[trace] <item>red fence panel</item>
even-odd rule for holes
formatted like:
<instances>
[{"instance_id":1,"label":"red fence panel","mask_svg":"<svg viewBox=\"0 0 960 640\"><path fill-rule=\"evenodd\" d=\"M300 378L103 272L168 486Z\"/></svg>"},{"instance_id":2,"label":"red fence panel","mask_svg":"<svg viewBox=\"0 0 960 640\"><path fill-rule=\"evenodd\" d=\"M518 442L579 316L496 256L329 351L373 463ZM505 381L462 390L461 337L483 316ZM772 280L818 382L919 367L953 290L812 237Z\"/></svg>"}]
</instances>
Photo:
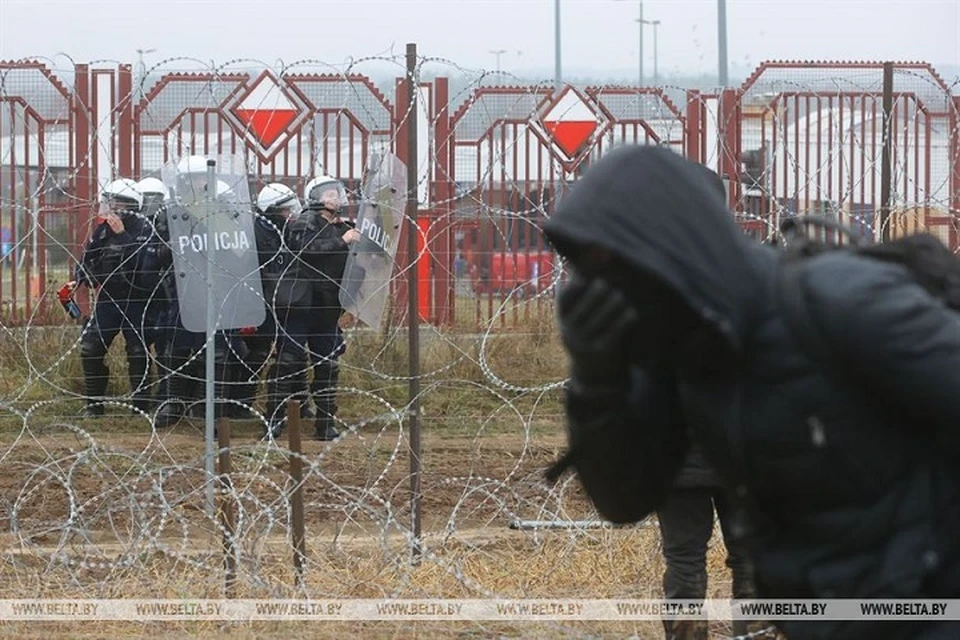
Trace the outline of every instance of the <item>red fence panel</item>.
<instances>
[{"instance_id":1,"label":"red fence panel","mask_svg":"<svg viewBox=\"0 0 960 640\"><path fill-rule=\"evenodd\" d=\"M774 62L762 64L739 90L740 127L734 135L721 138L722 157L736 159L743 170L741 195L731 194L735 208L775 229L782 217L797 214L823 214L858 229L868 236L880 239L880 167L884 138L882 94L883 63L832 63ZM948 87L929 65L918 63L895 63L890 138L892 177L890 225L892 235L927 229L955 247L956 239L950 222L957 192L949 177L957 159L950 152L951 139L956 138L956 106Z\"/></svg>"},{"instance_id":2,"label":"red fence panel","mask_svg":"<svg viewBox=\"0 0 960 640\"><path fill-rule=\"evenodd\" d=\"M89 121L85 103L79 100L61 78L42 63L33 61L0 62L0 322L6 325L49 322L48 295L55 284L68 278L76 252L76 240L81 234L78 213L84 209L89 199L89 186L85 184L86 174L77 170L88 161L76 144L87 136ZM77 68L74 81L82 84L86 80L84 68Z\"/></svg>"},{"instance_id":3,"label":"red fence panel","mask_svg":"<svg viewBox=\"0 0 960 640\"><path fill-rule=\"evenodd\" d=\"M883 144L882 63L771 62L762 64L741 86L716 95L677 89L621 87L478 86L458 105L451 104L450 82L443 77L418 85L428 130L427 188L421 227L421 313L428 322L507 326L521 322L549 297L561 273L539 230L568 185L595 159L620 144L662 144L716 169L728 182L731 207L749 234L770 241L783 216L811 212L832 216L878 237L880 156ZM41 62L0 62L0 298L4 323L37 320L49 283L67 278L86 234L97 185L123 174L138 178L156 174L163 164L188 153L243 153L248 159L252 194L268 181L284 182L299 191L310 177L323 170L357 187L371 153L387 149L405 157L406 96L401 82L393 105L369 78L358 74L332 75L235 67L150 75L135 82L131 66L74 66L72 88ZM896 63L890 145L892 162L891 235L929 229L957 249L957 215L960 211L960 101L927 63ZM273 110L268 127L253 126L263 105ZM403 277L393 287L397 297L406 295Z\"/></svg>"}]
</instances>

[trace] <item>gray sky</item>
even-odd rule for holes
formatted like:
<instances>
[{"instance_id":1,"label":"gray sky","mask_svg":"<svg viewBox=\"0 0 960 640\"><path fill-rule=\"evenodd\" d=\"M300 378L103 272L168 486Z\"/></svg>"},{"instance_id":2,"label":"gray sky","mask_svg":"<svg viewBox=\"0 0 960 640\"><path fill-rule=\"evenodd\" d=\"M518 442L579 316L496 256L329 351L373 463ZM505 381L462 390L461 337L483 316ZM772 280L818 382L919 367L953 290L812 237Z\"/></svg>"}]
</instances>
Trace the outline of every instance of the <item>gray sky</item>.
<instances>
[{"instance_id":1,"label":"gray sky","mask_svg":"<svg viewBox=\"0 0 960 640\"><path fill-rule=\"evenodd\" d=\"M553 66L553 0L350 0L346 1L234 0L0 0L0 58L11 59L67 53L77 61L108 60L136 61L136 48L158 48L146 58L148 66L172 56L188 56L221 62L236 58L253 58L271 64L309 58L340 65L348 58L393 53L401 56L406 42L417 42L421 55L443 57L465 67L494 69L495 57L489 50L505 49L500 62L505 71L539 70L550 74ZM728 0L729 59L732 68L752 67L764 59L873 59L918 60L941 65L960 66L960 0ZM638 0L562 0L563 66L567 73L637 69ZM645 19L659 19L659 64L661 73L716 73L716 2L712 0L645 0ZM653 72L653 37L649 26L645 42L647 75Z\"/></svg>"}]
</instances>

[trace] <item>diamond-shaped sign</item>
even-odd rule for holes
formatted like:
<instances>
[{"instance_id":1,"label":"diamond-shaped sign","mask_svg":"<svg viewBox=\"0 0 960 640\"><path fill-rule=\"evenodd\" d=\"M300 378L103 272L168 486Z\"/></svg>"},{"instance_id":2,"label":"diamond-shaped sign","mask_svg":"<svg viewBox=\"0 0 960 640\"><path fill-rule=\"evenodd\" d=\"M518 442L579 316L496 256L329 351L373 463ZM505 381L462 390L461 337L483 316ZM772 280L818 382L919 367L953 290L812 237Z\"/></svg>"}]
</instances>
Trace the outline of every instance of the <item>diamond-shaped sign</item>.
<instances>
[{"instance_id":1,"label":"diamond-shaped sign","mask_svg":"<svg viewBox=\"0 0 960 640\"><path fill-rule=\"evenodd\" d=\"M579 91L568 85L557 96L553 101L545 105L531 124L536 132L557 151L558 158L568 170L572 170L583 158L591 145L589 143L599 138L609 125L608 121Z\"/></svg>"},{"instance_id":2,"label":"diamond-shaped sign","mask_svg":"<svg viewBox=\"0 0 960 640\"><path fill-rule=\"evenodd\" d=\"M245 93L240 94L230 111L237 121L236 123L245 134L259 145L267 157L272 156L280 145L278 144L290 131L292 125L305 110L290 98L275 78L267 71L259 76Z\"/></svg>"}]
</instances>

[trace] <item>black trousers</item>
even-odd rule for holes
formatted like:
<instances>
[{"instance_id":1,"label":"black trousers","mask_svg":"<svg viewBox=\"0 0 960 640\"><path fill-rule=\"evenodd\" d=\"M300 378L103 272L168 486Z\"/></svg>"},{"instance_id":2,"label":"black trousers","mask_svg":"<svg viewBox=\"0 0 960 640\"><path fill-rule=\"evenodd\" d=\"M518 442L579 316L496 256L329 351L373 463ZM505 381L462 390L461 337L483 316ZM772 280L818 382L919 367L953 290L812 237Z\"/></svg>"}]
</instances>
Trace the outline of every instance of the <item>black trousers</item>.
<instances>
[{"instance_id":1,"label":"black trousers","mask_svg":"<svg viewBox=\"0 0 960 640\"><path fill-rule=\"evenodd\" d=\"M80 341L81 361L84 377L84 385L88 403L95 403L105 396L110 373L104 358L114 339L122 332L124 337L128 364L128 375L131 393L135 407L146 409L145 401L149 394L148 358L143 335L143 326L145 302L125 299L114 299L101 290L89 322L85 327Z\"/></svg>"},{"instance_id":2,"label":"black trousers","mask_svg":"<svg viewBox=\"0 0 960 640\"><path fill-rule=\"evenodd\" d=\"M658 514L666 566L663 582L665 599L703 600L706 596L707 584L706 551L714 529L714 512L719 519L727 551L726 565L731 569L733 581L733 597L737 599L751 598L755 596L750 562L745 550L736 542L732 532L733 508L720 489L699 488L675 488L668 496ZM688 620L664 620L667 639L704 640L708 638L708 621ZM733 631L736 636L771 626L759 621L735 621Z\"/></svg>"},{"instance_id":3,"label":"black trousers","mask_svg":"<svg viewBox=\"0 0 960 640\"><path fill-rule=\"evenodd\" d=\"M346 350L342 335L338 325L339 309L319 308L295 308L278 315L280 321L276 346L276 375L269 386L268 418L280 419L286 400L297 397L304 399L309 392L317 409L316 430L324 429L332 424L337 411L336 387L339 379L338 358ZM313 379L308 388L306 372L313 369Z\"/></svg>"}]
</instances>

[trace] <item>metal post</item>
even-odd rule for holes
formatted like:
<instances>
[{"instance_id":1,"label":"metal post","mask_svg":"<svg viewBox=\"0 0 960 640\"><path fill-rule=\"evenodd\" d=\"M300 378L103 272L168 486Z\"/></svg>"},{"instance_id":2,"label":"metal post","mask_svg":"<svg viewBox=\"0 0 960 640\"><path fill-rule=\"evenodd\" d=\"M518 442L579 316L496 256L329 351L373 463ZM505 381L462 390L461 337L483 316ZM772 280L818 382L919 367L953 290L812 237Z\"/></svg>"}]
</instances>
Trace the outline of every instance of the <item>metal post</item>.
<instances>
[{"instance_id":1,"label":"metal post","mask_svg":"<svg viewBox=\"0 0 960 640\"><path fill-rule=\"evenodd\" d=\"M236 537L236 524L233 506L233 494L231 478L230 423L226 418L221 418L217 424L217 431L220 454L219 476L221 492L221 519L223 530L223 542L225 577L225 594L227 598L235 596L237 572Z\"/></svg>"},{"instance_id":2,"label":"metal post","mask_svg":"<svg viewBox=\"0 0 960 640\"><path fill-rule=\"evenodd\" d=\"M501 70L501 58L502 54L506 53L506 50L502 49L488 51L496 57L496 71L498 75Z\"/></svg>"},{"instance_id":3,"label":"metal post","mask_svg":"<svg viewBox=\"0 0 960 640\"><path fill-rule=\"evenodd\" d=\"M718 0L718 63L719 69L718 80L721 87L726 88L729 82L728 75L727 48L726 0Z\"/></svg>"},{"instance_id":4,"label":"metal post","mask_svg":"<svg viewBox=\"0 0 960 640\"><path fill-rule=\"evenodd\" d=\"M561 57L561 28L560 5L560 0L555 0L555 70L554 88L558 92L562 84Z\"/></svg>"},{"instance_id":5,"label":"metal post","mask_svg":"<svg viewBox=\"0 0 960 640\"><path fill-rule=\"evenodd\" d=\"M639 51L638 55L639 61L639 87L643 88L645 84L644 67L644 24L643 1L639 0Z\"/></svg>"},{"instance_id":6,"label":"metal post","mask_svg":"<svg viewBox=\"0 0 960 640\"><path fill-rule=\"evenodd\" d=\"M208 158L207 165L206 211L205 229L207 268L206 279L209 292L206 303L205 403L205 452L207 515L213 519L215 511L214 471L215 453L214 441L215 421L215 359L216 307L213 294L214 265L212 227L212 218L215 212L216 186L216 161Z\"/></svg>"},{"instance_id":7,"label":"metal post","mask_svg":"<svg viewBox=\"0 0 960 640\"><path fill-rule=\"evenodd\" d=\"M889 220L892 182L892 143L893 133L892 128L893 118L893 74L894 68L892 62L885 62L883 66L882 109L882 121L883 125L880 188L880 220L881 240L887 242L890 238Z\"/></svg>"},{"instance_id":8,"label":"metal post","mask_svg":"<svg viewBox=\"0 0 960 640\"><path fill-rule=\"evenodd\" d=\"M659 85L658 62L658 28L661 23L661 20L654 20L649 22L653 27L654 51L654 86Z\"/></svg>"},{"instance_id":9,"label":"metal post","mask_svg":"<svg viewBox=\"0 0 960 640\"><path fill-rule=\"evenodd\" d=\"M406 51L407 75L406 80L409 91L409 104L407 126L407 158L408 162L407 207L408 302L409 400L408 426L410 435L411 531L413 542L413 561L418 563L421 553L421 470L422 450L420 424L420 364L417 266L418 205L418 200L417 95L416 75L417 57L416 44L408 43Z\"/></svg>"}]
</instances>

